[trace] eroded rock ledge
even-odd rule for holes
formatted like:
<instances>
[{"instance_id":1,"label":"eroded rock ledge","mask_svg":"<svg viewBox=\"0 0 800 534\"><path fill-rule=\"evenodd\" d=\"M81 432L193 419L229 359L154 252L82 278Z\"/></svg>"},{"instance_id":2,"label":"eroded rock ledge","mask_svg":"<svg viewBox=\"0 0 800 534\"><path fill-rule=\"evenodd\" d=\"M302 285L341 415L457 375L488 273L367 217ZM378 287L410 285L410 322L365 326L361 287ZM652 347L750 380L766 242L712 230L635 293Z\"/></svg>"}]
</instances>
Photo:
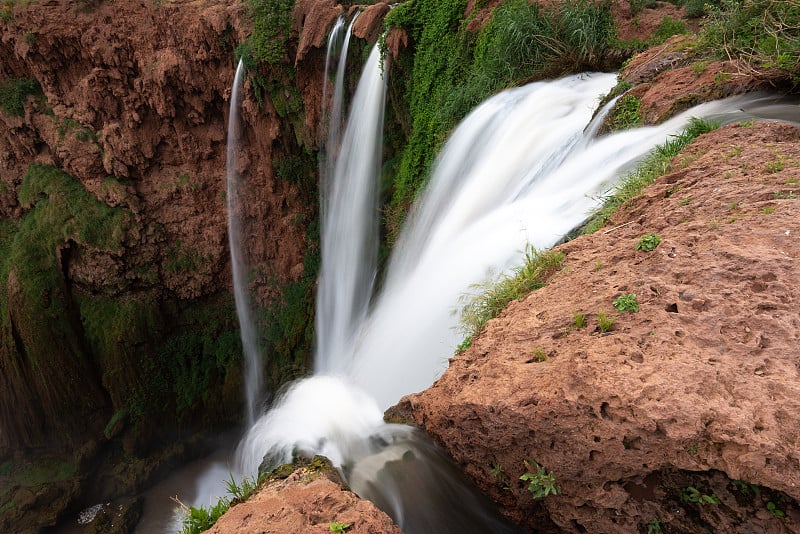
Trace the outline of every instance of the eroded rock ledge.
<instances>
[{"instance_id":1,"label":"eroded rock ledge","mask_svg":"<svg viewBox=\"0 0 800 534\"><path fill-rule=\"evenodd\" d=\"M255 532L280 534L289 533L331 533L333 523L351 525L345 530L350 534L401 534L401 531L387 515L369 502L361 499L345 487L336 471L327 460L316 456L312 461L300 466L283 478L275 475L252 499L232 507L207 533L214 534L251 533Z\"/></svg>"},{"instance_id":2,"label":"eroded rock ledge","mask_svg":"<svg viewBox=\"0 0 800 534\"><path fill-rule=\"evenodd\" d=\"M701 137L672 163L672 171L619 211L607 229L562 245L567 267L543 289L512 305L477 338L469 349L454 358L442 378L426 391L404 398L394 410L426 430L515 521L535 529L535 513L545 513L565 532L645 532L654 521L669 532L797 532L800 527L800 362L798 358L800 281L797 270L800 205L797 199L800 135L797 128L780 122L731 125ZM527 460L535 460L555 476L562 494L535 501L519 478ZM640 312L618 314L611 304L616 297L636 293ZM661 244L650 253L635 250L639 238L652 232L661 236ZM617 321L611 332L599 333L597 313L602 310ZM573 326L573 313L586 313L587 327L578 329ZM719 503L698 503L699 495L713 496ZM548 356L542 363L531 356L538 348Z\"/></svg>"}]
</instances>

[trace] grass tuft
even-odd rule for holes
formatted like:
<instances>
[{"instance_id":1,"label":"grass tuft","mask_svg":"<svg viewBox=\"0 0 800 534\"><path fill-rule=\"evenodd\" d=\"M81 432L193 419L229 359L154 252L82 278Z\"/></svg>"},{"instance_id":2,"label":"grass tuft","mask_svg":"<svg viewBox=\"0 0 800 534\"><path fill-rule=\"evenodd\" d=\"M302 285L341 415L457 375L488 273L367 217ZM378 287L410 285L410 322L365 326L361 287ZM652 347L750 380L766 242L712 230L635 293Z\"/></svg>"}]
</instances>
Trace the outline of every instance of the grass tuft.
<instances>
[{"instance_id":1,"label":"grass tuft","mask_svg":"<svg viewBox=\"0 0 800 534\"><path fill-rule=\"evenodd\" d=\"M652 184L659 177L670 172L670 161L693 141L698 136L718 128L718 124L704 119L692 118L690 123L684 131L658 146L630 173L621 180L604 199L603 205L595 211L584 228L584 234L590 234L602 228L611 217L624 203L638 195L644 187Z\"/></svg>"},{"instance_id":2,"label":"grass tuft","mask_svg":"<svg viewBox=\"0 0 800 534\"><path fill-rule=\"evenodd\" d=\"M512 301L520 298L544 286L551 277L562 269L565 257L563 253L554 250L544 251L539 251L529 245L526 249L524 262L522 266L515 268L512 275L503 277L499 280L484 286L477 286L481 290L478 294L462 297L463 306L461 310L461 331L469 338L473 337L483 330L489 320L498 316L503 309Z\"/></svg>"}]
</instances>

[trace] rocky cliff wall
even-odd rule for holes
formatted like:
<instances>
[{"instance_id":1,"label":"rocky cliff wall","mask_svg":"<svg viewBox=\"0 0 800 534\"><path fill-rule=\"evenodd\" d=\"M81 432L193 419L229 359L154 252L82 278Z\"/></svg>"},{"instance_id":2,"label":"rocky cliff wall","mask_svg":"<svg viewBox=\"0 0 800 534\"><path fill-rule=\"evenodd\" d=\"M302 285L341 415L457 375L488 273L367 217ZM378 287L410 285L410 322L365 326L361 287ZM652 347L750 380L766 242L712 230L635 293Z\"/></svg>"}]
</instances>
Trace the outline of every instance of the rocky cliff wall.
<instances>
[{"instance_id":1,"label":"rocky cliff wall","mask_svg":"<svg viewBox=\"0 0 800 534\"><path fill-rule=\"evenodd\" d=\"M142 458L175 440L183 440L196 431L238 421L241 411L240 346L231 293L225 192L226 128L238 46L253 32L252 14L244 1L107 0L12 2L2 13L0 44L0 458L10 459L0 471L3 487L12 488L25 477L13 478L28 453L57 453L68 460L78 449L73 465L80 472L96 454ZM248 203L236 211L244 222L245 250L256 306L267 313L262 324L268 379L272 387L303 370L308 357L315 271L316 161L327 33L340 13L352 8L326 0L296 3L279 60L251 65L242 106L243 143L238 170L246 182ZM142 467L137 471L112 475L132 482L107 491L125 491L146 480L153 467ZM358 35L374 38L380 19L373 17ZM31 503L7 504L8 489L3 496L3 511ZM284 321L284 308L299 312ZM386 11L382 3L370 10Z\"/></svg>"}]
</instances>

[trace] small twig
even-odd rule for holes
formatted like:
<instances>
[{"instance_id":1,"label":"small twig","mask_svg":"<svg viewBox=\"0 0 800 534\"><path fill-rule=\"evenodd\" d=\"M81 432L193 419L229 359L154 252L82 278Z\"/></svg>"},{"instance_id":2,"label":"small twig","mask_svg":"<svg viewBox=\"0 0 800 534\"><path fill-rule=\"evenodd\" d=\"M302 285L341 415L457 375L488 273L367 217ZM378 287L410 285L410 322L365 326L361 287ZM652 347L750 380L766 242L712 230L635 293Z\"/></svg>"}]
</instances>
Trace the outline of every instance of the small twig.
<instances>
[{"instance_id":1,"label":"small twig","mask_svg":"<svg viewBox=\"0 0 800 534\"><path fill-rule=\"evenodd\" d=\"M627 226L636 222L637 221L630 221L628 222L609 229L603 232L603 235L608 234L620 228Z\"/></svg>"},{"instance_id":2,"label":"small twig","mask_svg":"<svg viewBox=\"0 0 800 534\"><path fill-rule=\"evenodd\" d=\"M190 508L180 501L180 500L177 495L175 496L171 496L170 499L179 505L179 506L184 513L188 513Z\"/></svg>"}]
</instances>

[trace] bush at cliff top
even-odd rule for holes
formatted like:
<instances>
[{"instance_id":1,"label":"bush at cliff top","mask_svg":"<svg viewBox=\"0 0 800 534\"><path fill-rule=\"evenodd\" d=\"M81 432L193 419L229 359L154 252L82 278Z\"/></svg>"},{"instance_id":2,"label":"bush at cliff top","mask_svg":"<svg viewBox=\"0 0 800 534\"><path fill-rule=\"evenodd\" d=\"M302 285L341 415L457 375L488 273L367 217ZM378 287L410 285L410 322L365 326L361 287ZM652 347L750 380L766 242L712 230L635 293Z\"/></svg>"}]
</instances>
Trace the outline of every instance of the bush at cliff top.
<instances>
[{"instance_id":1,"label":"bush at cliff top","mask_svg":"<svg viewBox=\"0 0 800 534\"><path fill-rule=\"evenodd\" d=\"M253 55L257 60L271 65L279 63L286 54L287 50L287 42L291 29L291 14L294 4L294 0L247 0L250 7L254 22L254 28L249 40Z\"/></svg>"},{"instance_id":2,"label":"bush at cliff top","mask_svg":"<svg viewBox=\"0 0 800 534\"><path fill-rule=\"evenodd\" d=\"M718 51L723 59L730 57L738 57L746 60L755 68L778 68L787 72L795 83L800 83L800 7L799 1L761 0L722 0L718 6L709 6L709 18L702 33L702 38L707 46Z\"/></svg>"}]
</instances>

